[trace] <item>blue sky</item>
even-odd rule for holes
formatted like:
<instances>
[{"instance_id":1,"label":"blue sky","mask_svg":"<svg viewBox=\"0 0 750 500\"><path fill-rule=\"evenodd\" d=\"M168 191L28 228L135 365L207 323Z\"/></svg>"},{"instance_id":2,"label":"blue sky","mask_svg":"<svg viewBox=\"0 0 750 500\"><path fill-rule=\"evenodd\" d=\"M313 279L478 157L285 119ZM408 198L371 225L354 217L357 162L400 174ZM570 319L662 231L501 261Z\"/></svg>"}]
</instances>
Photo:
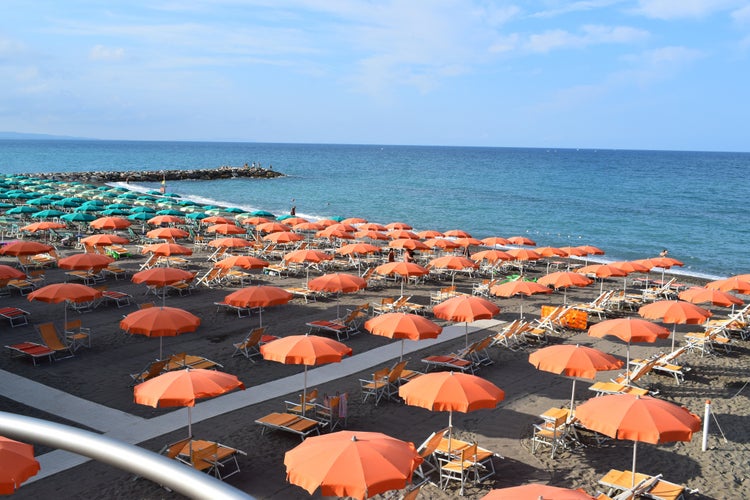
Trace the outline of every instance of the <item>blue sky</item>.
<instances>
[{"instance_id":1,"label":"blue sky","mask_svg":"<svg viewBox=\"0 0 750 500\"><path fill-rule=\"evenodd\" d=\"M79 0L3 0L0 27L0 130L113 139L506 146L750 151L747 124L750 114L750 2L731 0L630 0L537 1L305 0L137 0L104 2Z\"/></svg>"}]
</instances>

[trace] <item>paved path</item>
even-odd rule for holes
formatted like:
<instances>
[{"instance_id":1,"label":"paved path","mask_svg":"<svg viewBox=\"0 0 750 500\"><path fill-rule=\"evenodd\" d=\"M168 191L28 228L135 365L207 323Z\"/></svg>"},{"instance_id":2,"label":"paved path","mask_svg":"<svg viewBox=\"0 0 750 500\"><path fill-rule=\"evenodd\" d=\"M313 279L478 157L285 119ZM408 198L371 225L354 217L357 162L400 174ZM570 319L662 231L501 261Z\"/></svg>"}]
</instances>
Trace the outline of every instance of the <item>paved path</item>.
<instances>
[{"instance_id":1,"label":"paved path","mask_svg":"<svg viewBox=\"0 0 750 500\"><path fill-rule=\"evenodd\" d=\"M0 395L38 409L84 425L109 437L131 444L137 444L186 427L187 409L179 410L154 418L146 419L91 402L5 371L0 370ZM301 373L198 403L192 410L192 423L198 422L248 406L296 392L303 386L304 373ZM385 346L377 348L346 358L340 363L324 365L308 371L308 386L315 386L346 377L385 363L401 355L401 341L395 341ZM28 482L38 480L87 462L90 458L62 450L56 450L38 457L42 470ZM463 324L445 327L439 338L404 343L404 355L465 336L465 328ZM469 333L493 327L503 322L495 320L483 320L469 324Z\"/></svg>"}]
</instances>

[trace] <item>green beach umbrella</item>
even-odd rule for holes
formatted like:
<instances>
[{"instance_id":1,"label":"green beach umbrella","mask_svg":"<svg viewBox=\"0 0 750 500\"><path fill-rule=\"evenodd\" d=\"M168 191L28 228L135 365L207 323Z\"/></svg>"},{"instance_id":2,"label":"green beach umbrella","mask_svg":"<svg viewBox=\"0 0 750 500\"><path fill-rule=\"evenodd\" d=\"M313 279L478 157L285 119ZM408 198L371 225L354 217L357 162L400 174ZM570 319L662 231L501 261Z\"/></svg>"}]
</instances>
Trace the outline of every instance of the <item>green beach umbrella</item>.
<instances>
[{"instance_id":1,"label":"green beach umbrella","mask_svg":"<svg viewBox=\"0 0 750 500\"><path fill-rule=\"evenodd\" d=\"M37 211L30 216L33 218L43 219L50 218L59 217L66 214L62 211L51 209L47 210Z\"/></svg>"},{"instance_id":2,"label":"green beach umbrella","mask_svg":"<svg viewBox=\"0 0 750 500\"><path fill-rule=\"evenodd\" d=\"M167 215L180 216L184 216L184 213L180 211L172 209L167 209L163 210L156 211L156 215Z\"/></svg>"},{"instance_id":3,"label":"green beach umbrella","mask_svg":"<svg viewBox=\"0 0 750 500\"><path fill-rule=\"evenodd\" d=\"M75 212L73 213L67 214L60 216L60 219L64 220L67 222L90 222L96 219L96 216L88 213L80 212Z\"/></svg>"},{"instance_id":4,"label":"green beach umbrella","mask_svg":"<svg viewBox=\"0 0 750 500\"><path fill-rule=\"evenodd\" d=\"M224 209L225 212L236 214L242 213L245 211L241 209L236 207L229 207Z\"/></svg>"},{"instance_id":5,"label":"green beach umbrella","mask_svg":"<svg viewBox=\"0 0 750 500\"><path fill-rule=\"evenodd\" d=\"M291 218L295 217L295 216L290 214L287 214L276 217L277 222L278 221L282 221Z\"/></svg>"},{"instance_id":6,"label":"green beach umbrella","mask_svg":"<svg viewBox=\"0 0 750 500\"><path fill-rule=\"evenodd\" d=\"M7 209L15 207L15 205L11 203L1 202L0 203L0 209Z\"/></svg>"},{"instance_id":7,"label":"green beach umbrella","mask_svg":"<svg viewBox=\"0 0 750 500\"><path fill-rule=\"evenodd\" d=\"M130 211L132 213L155 213L156 211L153 207L147 206L143 205L145 206L139 206L131 208Z\"/></svg>"},{"instance_id":8,"label":"green beach umbrella","mask_svg":"<svg viewBox=\"0 0 750 500\"><path fill-rule=\"evenodd\" d=\"M128 204L122 203L113 203L106 205L105 209L124 209L122 210L130 209L133 207L132 206Z\"/></svg>"},{"instance_id":9,"label":"green beach umbrella","mask_svg":"<svg viewBox=\"0 0 750 500\"><path fill-rule=\"evenodd\" d=\"M128 210L116 208L111 208L113 209L108 209L101 211L101 214L107 216L115 216L128 215L132 213Z\"/></svg>"},{"instance_id":10,"label":"green beach umbrella","mask_svg":"<svg viewBox=\"0 0 750 500\"><path fill-rule=\"evenodd\" d=\"M127 216L127 219L133 221L144 221L149 219L152 218L153 214L148 212L136 212Z\"/></svg>"},{"instance_id":11,"label":"green beach umbrella","mask_svg":"<svg viewBox=\"0 0 750 500\"><path fill-rule=\"evenodd\" d=\"M75 198L63 198L52 203L52 206L64 208L76 208L83 204L86 200L79 201Z\"/></svg>"},{"instance_id":12,"label":"green beach umbrella","mask_svg":"<svg viewBox=\"0 0 750 500\"><path fill-rule=\"evenodd\" d=\"M11 194L7 197L11 199L20 199L27 200L32 199L37 197L37 194L28 192L17 192Z\"/></svg>"},{"instance_id":13,"label":"green beach umbrella","mask_svg":"<svg viewBox=\"0 0 750 500\"><path fill-rule=\"evenodd\" d=\"M26 205L36 206L45 205L50 205L54 200L44 197L39 197L41 198L37 198L31 199L26 201Z\"/></svg>"},{"instance_id":14,"label":"green beach umbrella","mask_svg":"<svg viewBox=\"0 0 750 500\"><path fill-rule=\"evenodd\" d=\"M251 212L251 216L268 217L275 217L275 215L267 211L261 210L258 210Z\"/></svg>"},{"instance_id":15,"label":"green beach umbrella","mask_svg":"<svg viewBox=\"0 0 750 500\"><path fill-rule=\"evenodd\" d=\"M193 212L186 215L186 218L194 220L200 220L205 218L209 216L208 215L202 212Z\"/></svg>"},{"instance_id":16,"label":"green beach umbrella","mask_svg":"<svg viewBox=\"0 0 750 500\"><path fill-rule=\"evenodd\" d=\"M137 199L138 197L139 196L135 193L131 192L126 192L116 196L116 198L121 199Z\"/></svg>"}]
</instances>

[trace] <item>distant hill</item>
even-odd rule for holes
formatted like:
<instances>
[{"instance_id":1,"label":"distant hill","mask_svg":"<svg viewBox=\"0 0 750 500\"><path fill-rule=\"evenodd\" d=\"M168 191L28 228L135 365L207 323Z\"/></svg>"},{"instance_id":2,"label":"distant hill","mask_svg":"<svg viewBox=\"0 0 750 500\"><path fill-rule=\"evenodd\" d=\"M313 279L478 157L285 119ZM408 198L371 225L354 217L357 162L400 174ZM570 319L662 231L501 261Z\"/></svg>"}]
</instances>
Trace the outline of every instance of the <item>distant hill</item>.
<instances>
[{"instance_id":1,"label":"distant hill","mask_svg":"<svg viewBox=\"0 0 750 500\"><path fill-rule=\"evenodd\" d=\"M4 139L7 140L92 140L88 138L65 136L46 134L25 133L0 131L0 140Z\"/></svg>"}]
</instances>

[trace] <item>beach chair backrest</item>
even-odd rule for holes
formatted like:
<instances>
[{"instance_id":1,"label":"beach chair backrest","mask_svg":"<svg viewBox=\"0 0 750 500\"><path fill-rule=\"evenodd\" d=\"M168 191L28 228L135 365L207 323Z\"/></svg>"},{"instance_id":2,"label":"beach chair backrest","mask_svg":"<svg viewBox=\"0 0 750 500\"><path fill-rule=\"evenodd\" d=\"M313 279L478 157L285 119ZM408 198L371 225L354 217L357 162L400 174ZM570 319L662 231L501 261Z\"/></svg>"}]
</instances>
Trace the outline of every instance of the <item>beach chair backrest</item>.
<instances>
[{"instance_id":1,"label":"beach chair backrest","mask_svg":"<svg viewBox=\"0 0 750 500\"><path fill-rule=\"evenodd\" d=\"M154 303L153 302L149 302L147 303L143 303L138 305L138 308L141 309L145 309L149 308L154 307Z\"/></svg>"},{"instance_id":2,"label":"beach chair backrest","mask_svg":"<svg viewBox=\"0 0 750 500\"><path fill-rule=\"evenodd\" d=\"M168 445L163 453L166 457L171 459L175 459L180 453L190 442L192 438L187 438Z\"/></svg>"},{"instance_id":3,"label":"beach chair backrest","mask_svg":"<svg viewBox=\"0 0 750 500\"><path fill-rule=\"evenodd\" d=\"M57 330L53 323L49 322L38 325L37 328L44 343L50 348L54 350L63 350L68 349L61 341L58 335Z\"/></svg>"},{"instance_id":4,"label":"beach chair backrest","mask_svg":"<svg viewBox=\"0 0 750 500\"><path fill-rule=\"evenodd\" d=\"M70 320L65 323L65 331L71 331L80 329L82 326L82 321L79 317L79 319Z\"/></svg>"},{"instance_id":5,"label":"beach chair backrest","mask_svg":"<svg viewBox=\"0 0 750 500\"><path fill-rule=\"evenodd\" d=\"M438 448L443 438L446 428L432 433L423 444L418 451L423 459L424 459L432 455Z\"/></svg>"}]
</instances>

